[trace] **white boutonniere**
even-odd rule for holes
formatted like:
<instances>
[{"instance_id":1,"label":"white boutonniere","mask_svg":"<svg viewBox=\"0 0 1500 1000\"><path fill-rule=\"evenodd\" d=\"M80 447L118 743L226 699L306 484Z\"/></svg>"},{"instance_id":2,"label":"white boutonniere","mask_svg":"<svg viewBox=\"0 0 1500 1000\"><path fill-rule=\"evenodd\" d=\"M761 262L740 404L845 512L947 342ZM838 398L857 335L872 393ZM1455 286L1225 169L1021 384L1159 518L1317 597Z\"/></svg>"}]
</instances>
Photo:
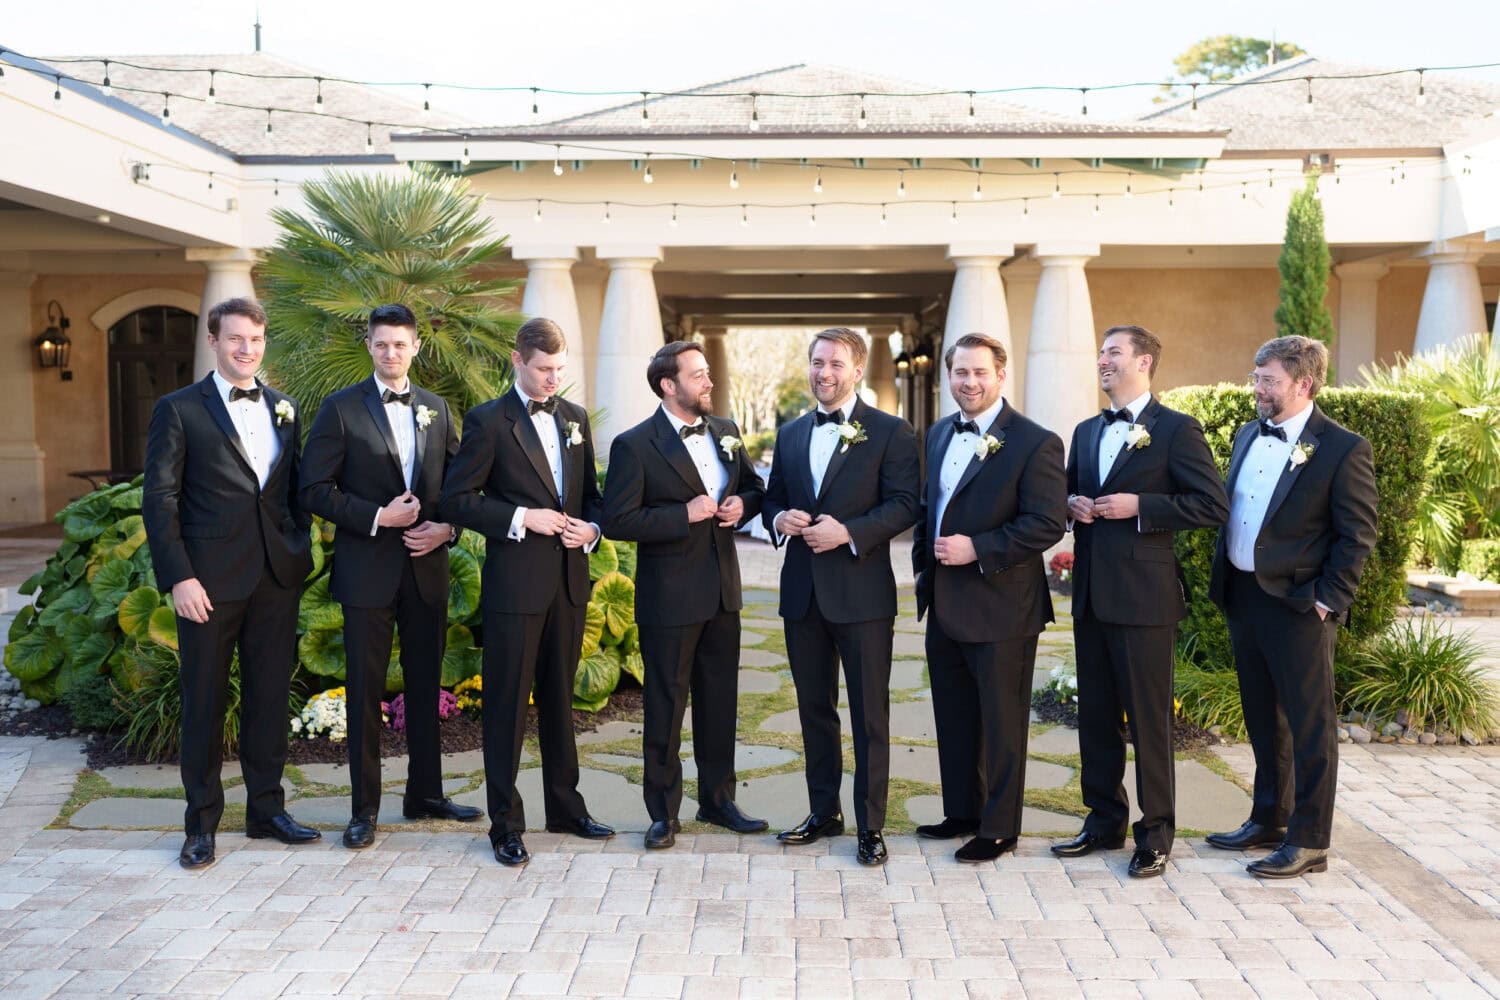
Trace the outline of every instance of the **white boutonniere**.
<instances>
[{"instance_id":1,"label":"white boutonniere","mask_svg":"<svg viewBox=\"0 0 1500 1000\"><path fill-rule=\"evenodd\" d=\"M295 410L290 401L286 399L282 399L275 404L274 411L278 428L287 423L292 422L295 418Z\"/></svg>"},{"instance_id":2,"label":"white boutonniere","mask_svg":"<svg viewBox=\"0 0 1500 1000\"><path fill-rule=\"evenodd\" d=\"M583 438L579 422L574 421L568 421L564 423L565 440L565 445L569 447L582 444Z\"/></svg>"},{"instance_id":3,"label":"white boutonniere","mask_svg":"<svg viewBox=\"0 0 1500 1000\"><path fill-rule=\"evenodd\" d=\"M1126 449L1131 450L1137 450L1147 448L1151 443L1151 438L1147 429L1142 425L1133 423L1128 430L1125 441Z\"/></svg>"},{"instance_id":4,"label":"white boutonniere","mask_svg":"<svg viewBox=\"0 0 1500 1000\"><path fill-rule=\"evenodd\" d=\"M1003 441L989 434L985 434L982 438L978 439L975 445L975 454L977 459L982 462L1003 447Z\"/></svg>"},{"instance_id":5,"label":"white boutonniere","mask_svg":"<svg viewBox=\"0 0 1500 1000\"><path fill-rule=\"evenodd\" d=\"M1290 468L1295 468L1307 462L1317 447L1315 443L1298 441L1293 447L1290 456Z\"/></svg>"},{"instance_id":6,"label":"white boutonniere","mask_svg":"<svg viewBox=\"0 0 1500 1000\"><path fill-rule=\"evenodd\" d=\"M415 418L416 426L421 430L426 430L432 421L435 415L434 411L424 404L420 404L416 407L415 414Z\"/></svg>"},{"instance_id":7,"label":"white boutonniere","mask_svg":"<svg viewBox=\"0 0 1500 1000\"><path fill-rule=\"evenodd\" d=\"M841 440L840 453L847 452L850 446L860 444L868 439L863 426L857 421L852 420L838 425L838 433Z\"/></svg>"},{"instance_id":8,"label":"white boutonniere","mask_svg":"<svg viewBox=\"0 0 1500 1000\"><path fill-rule=\"evenodd\" d=\"M740 438L730 435L725 435L719 439L718 444L727 459L732 460L737 452L743 445Z\"/></svg>"}]
</instances>

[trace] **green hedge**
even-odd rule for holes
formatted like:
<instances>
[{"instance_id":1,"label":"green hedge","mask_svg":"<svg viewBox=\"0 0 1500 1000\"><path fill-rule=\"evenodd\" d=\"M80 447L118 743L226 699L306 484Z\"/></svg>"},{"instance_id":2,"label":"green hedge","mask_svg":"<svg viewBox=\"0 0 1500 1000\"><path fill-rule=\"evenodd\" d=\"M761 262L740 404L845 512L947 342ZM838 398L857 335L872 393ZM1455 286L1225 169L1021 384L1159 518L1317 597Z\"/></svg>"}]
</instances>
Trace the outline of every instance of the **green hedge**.
<instances>
[{"instance_id":1,"label":"green hedge","mask_svg":"<svg viewBox=\"0 0 1500 1000\"><path fill-rule=\"evenodd\" d=\"M1422 416L1422 399L1415 394L1358 388L1327 388L1318 395L1317 404L1332 419L1367 438L1372 445L1378 494L1376 547L1366 563L1356 595L1348 634L1360 643L1385 631L1406 601L1405 572L1414 537L1414 520L1425 485L1425 463L1433 436ZM1205 529L1177 535L1177 549L1189 586L1189 614L1179 630L1179 653L1207 669L1233 670L1233 659L1224 617L1207 597L1217 530ZM1221 474L1227 474L1235 433L1255 416L1252 391L1244 386L1224 383L1216 386L1187 386L1163 392L1162 403L1196 417L1201 422Z\"/></svg>"},{"instance_id":2,"label":"green hedge","mask_svg":"<svg viewBox=\"0 0 1500 1000\"><path fill-rule=\"evenodd\" d=\"M1500 540L1490 539L1471 539L1462 542L1459 567L1459 571L1469 573L1481 580L1500 583Z\"/></svg>"}]
</instances>

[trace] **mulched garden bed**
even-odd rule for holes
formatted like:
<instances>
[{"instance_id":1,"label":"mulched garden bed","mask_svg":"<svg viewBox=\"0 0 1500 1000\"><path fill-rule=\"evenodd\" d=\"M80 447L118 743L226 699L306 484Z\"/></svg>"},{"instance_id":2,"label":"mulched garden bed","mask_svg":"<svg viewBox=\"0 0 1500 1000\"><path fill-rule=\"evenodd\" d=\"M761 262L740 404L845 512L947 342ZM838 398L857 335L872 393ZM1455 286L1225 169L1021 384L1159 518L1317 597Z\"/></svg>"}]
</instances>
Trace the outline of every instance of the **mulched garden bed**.
<instances>
[{"instance_id":1,"label":"mulched garden bed","mask_svg":"<svg viewBox=\"0 0 1500 1000\"><path fill-rule=\"evenodd\" d=\"M1078 728L1077 706L1072 703L1060 703L1047 691L1033 692L1032 707L1041 722L1065 725L1071 728ZM1173 747L1175 752L1194 752L1222 742L1202 729L1179 718L1174 724ZM1128 741L1128 725L1124 729Z\"/></svg>"}]
</instances>

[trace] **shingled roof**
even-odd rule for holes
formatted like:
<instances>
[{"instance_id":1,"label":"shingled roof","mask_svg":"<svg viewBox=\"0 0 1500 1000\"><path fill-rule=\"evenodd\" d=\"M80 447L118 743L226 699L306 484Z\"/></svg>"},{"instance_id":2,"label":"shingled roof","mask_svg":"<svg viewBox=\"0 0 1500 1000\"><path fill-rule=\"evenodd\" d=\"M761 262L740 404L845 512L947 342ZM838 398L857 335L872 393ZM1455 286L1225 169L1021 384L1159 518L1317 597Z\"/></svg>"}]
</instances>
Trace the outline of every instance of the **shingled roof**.
<instances>
[{"instance_id":1,"label":"shingled roof","mask_svg":"<svg viewBox=\"0 0 1500 1000\"><path fill-rule=\"evenodd\" d=\"M1207 134L1213 130L1193 124L1122 122L1054 113L981 96L971 98L966 94L933 94L930 86L832 66L797 64L705 85L671 95L657 95L582 114L537 123L474 129L469 134L475 137L546 137L638 138L644 136L708 137L907 136L1114 135ZM759 129L751 130L752 114L757 116ZM858 126L863 108L865 127Z\"/></svg>"},{"instance_id":2,"label":"shingled roof","mask_svg":"<svg viewBox=\"0 0 1500 1000\"><path fill-rule=\"evenodd\" d=\"M1478 121L1500 108L1500 85L1460 77L1450 73L1426 72L1421 82L1426 101L1418 105L1419 74L1324 60L1305 55L1226 84L1198 87L1198 117L1192 116L1188 98L1141 116L1139 122L1167 126L1189 123L1229 128L1226 150L1288 151L1436 149L1473 129ZM1309 110L1307 77L1348 77L1312 80L1313 102Z\"/></svg>"},{"instance_id":3,"label":"shingled roof","mask_svg":"<svg viewBox=\"0 0 1500 1000\"><path fill-rule=\"evenodd\" d=\"M435 111L424 117L421 105L371 87L325 80L321 86L325 114L274 112L271 133L266 132L266 107L312 111L318 91L315 70L263 53L209 55L73 56L63 60L42 60L67 75L98 85L104 77L103 60L108 59L113 96L151 114L160 115L164 93L172 93L170 124L198 136L241 159L252 161L310 158L316 160L391 158L390 133L424 127L444 128L461 124L460 118ZM206 103L211 71L217 104ZM367 150L367 122L376 122L368 131L374 147ZM329 115L348 116L349 122Z\"/></svg>"}]
</instances>

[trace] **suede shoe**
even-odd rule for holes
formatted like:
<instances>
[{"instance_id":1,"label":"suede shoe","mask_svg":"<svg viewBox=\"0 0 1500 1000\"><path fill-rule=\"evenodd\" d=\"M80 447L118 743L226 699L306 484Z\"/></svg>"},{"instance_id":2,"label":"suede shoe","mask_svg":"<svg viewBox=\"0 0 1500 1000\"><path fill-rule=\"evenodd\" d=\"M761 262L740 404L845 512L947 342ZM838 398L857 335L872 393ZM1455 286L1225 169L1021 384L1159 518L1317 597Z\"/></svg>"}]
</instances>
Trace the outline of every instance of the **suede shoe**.
<instances>
[{"instance_id":1,"label":"suede shoe","mask_svg":"<svg viewBox=\"0 0 1500 1000\"><path fill-rule=\"evenodd\" d=\"M943 821L937 824L917 825L915 832L918 837L938 840L951 839L962 836L971 835L977 832L979 824L977 819L972 819L945 817Z\"/></svg>"},{"instance_id":2,"label":"suede shoe","mask_svg":"<svg viewBox=\"0 0 1500 1000\"><path fill-rule=\"evenodd\" d=\"M657 820L651 824L644 838L644 846L648 849L664 849L671 848L675 843L675 833L680 831L680 825L678 821Z\"/></svg>"},{"instance_id":3,"label":"suede shoe","mask_svg":"<svg viewBox=\"0 0 1500 1000\"><path fill-rule=\"evenodd\" d=\"M967 863L981 863L995 860L1004 854L1015 850L1019 839L1014 837L999 839L975 837L958 849L955 853L956 860Z\"/></svg>"},{"instance_id":4,"label":"suede shoe","mask_svg":"<svg viewBox=\"0 0 1500 1000\"><path fill-rule=\"evenodd\" d=\"M500 840L494 846L494 854L497 861L508 867L518 867L526 865L531 858L525 846L521 833L512 831L504 834Z\"/></svg>"},{"instance_id":5,"label":"suede shoe","mask_svg":"<svg viewBox=\"0 0 1500 1000\"><path fill-rule=\"evenodd\" d=\"M211 866L216 862L215 849L215 834L187 834L179 856L179 861L182 868L189 870L200 870Z\"/></svg>"},{"instance_id":6,"label":"suede shoe","mask_svg":"<svg viewBox=\"0 0 1500 1000\"><path fill-rule=\"evenodd\" d=\"M767 820L750 817L743 813L733 800L728 800L717 808L701 806L695 815L698 821L722 827L737 833L744 834L761 832L768 828Z\"/></svg>"},{"instance_id":7,"label":"suede shoe","mask_svg":"<svg viewBox=\"0 0 1500 1000\"><path fill-rule=\"evenodd\" d=\"M1235 851L1240 851L1259 846L1281 845L1287 832L1284 827L1276 827L1249 820L1234 831L1226 833L1209 833L1205 839L1208 844L1220 849Z\"/></svg>"},{"instance_id":8,"label":"suede shoe","mask_svg":"<svg viewBox=\"0 0 1500 1000\"><path fill-rule=\"evenodd\" d=\"M877 830L859 830L856 857L860 864L870 866L884 864L888 857L887 849L881 832Z\"/></svg>"},{"instance_id":9,"label":"suede shoe","mask_svg":"<svg viewBox=\"0 0 1500 1000\"><path fill-rule=\"evenodd\" d=\"M373 843L373 839L376 829L376 821L371 818L354 817L348 824L342 836L342 843L347 848L356 850L370 847Z\"/></svg>"},{"instance_id":10,"label":"suede shoe","mask_svg":"<svg viewBox=\"0 0 1500 1000\"><path fill-rule=\"evenodd\" d=\"M458 804L447 797L414 799L403 799L403 816L408 819L435 819L468 822L476 821L483 816L483 811L475 807Z\"/></svg>"},{"instance_id":11,"label":"suede shoe","mask_svg":"<svg viewBox=\"0 0 1500 1000\"><path fill-rule=\"evenodd\" d=\"M289 845L310 843L321 839L321 834L318 830L299 824L287 813L283 812L264 823L246 824L246 836L251 839L273 838Z\"/></svg>"},{"instance_id":12,"label":"suede shoe","mask_svg":"<svg viewBox=\"0 0 1500 1000\"><path fill-rule=\"evenodd\" d=\"M605 839L612 838L616 831L612 828L598 822L586 813L584 815L566 823L558 824L548 823L545 828L548 832L555 833L569 834L586 839Z\"/></svg>"},{"instance_id":13,"label":"suede shoe","mask_svg":"<svg viewBox=\"0 0 1500 1000\"><path fill-rule=\"evenodd\" d=\"M1169 856L1151 848L1138 848L1133 854L1129 864L1128 873L1132 877L1141 878L1158 877L1164 872Z\"/></svg>"},{"instance_id":14,"label":"suede shoe","mask_svg":"<svg viewBox=\"0 0 1500 1000\"><path fill-rule=\"evenodd\" d=\"M1119 837L1108 837L1085 829L1072 840L1051 845L1050 851L1059 857L1082 857L1099 850L1115 850L1124 847L1123 835Z\"/></svg>"},{"instance_id":15,"label":"suede shoe","mask_svg":"<svg viewBox=\"0 0 1500 1000\"><path fill-rule=\"evenodd\" d=\"M810 844L822 838L842 835L845 829L842 814L836 812L833 816L821 817L816 814L810 814L800 825L777 834L777 839L783 843L793 845L803 845Z\"/></svg>"},{"instance_id":16,"label":"suede shoe","mask_svg":"<svg viewBox=\"0 0 1500 1000\"><path fill-rule=\"evenodd\" d=\"M1299 877L1303 874L1325 872L1328 866L1326 850L1300 847L1284 843L1274 852L1249 864L1246 869L1257 877L1271 879L1283 879Z\"/></svg>"}]
</instances>

